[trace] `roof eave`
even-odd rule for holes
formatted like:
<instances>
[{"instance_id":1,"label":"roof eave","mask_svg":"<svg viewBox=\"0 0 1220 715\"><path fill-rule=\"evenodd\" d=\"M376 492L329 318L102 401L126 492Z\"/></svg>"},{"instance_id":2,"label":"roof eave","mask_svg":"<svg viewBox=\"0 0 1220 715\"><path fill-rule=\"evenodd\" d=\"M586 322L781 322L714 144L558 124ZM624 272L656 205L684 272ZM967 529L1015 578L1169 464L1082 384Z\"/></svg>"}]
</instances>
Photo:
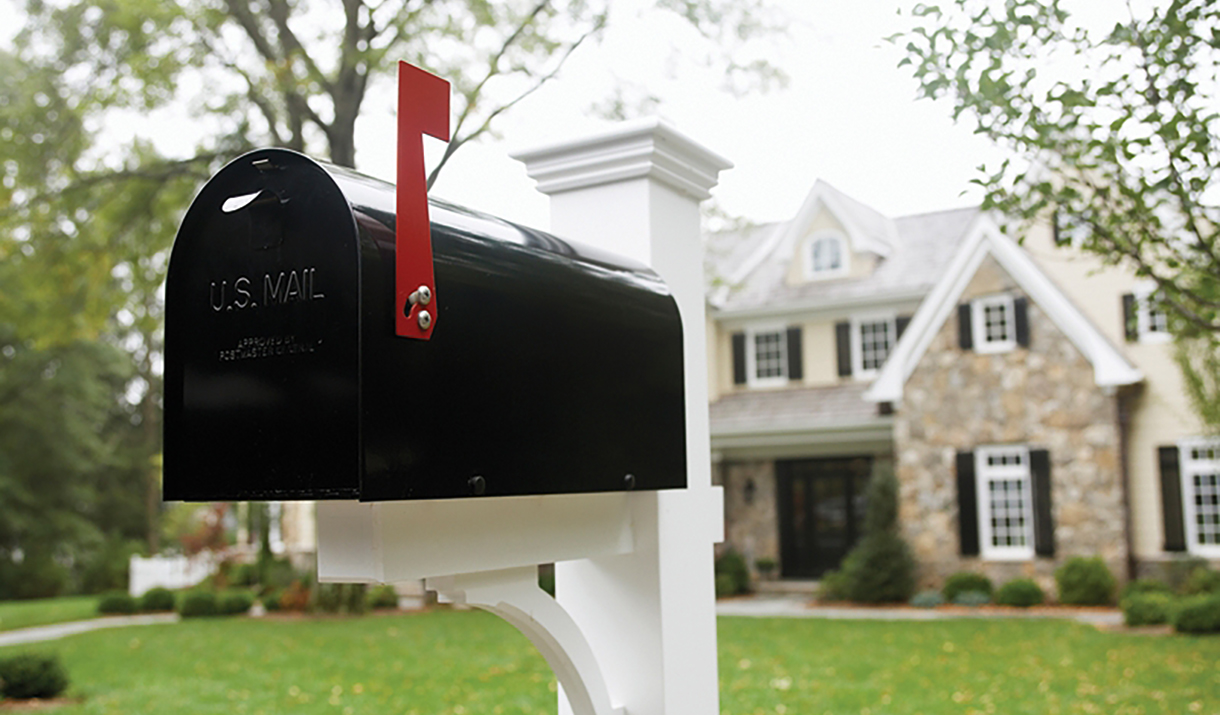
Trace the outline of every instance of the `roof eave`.
<instances>
[{"instance_id":1,"label":"roof eave","mask_svg":"<svg viewBox=\"0 0 1220 715\"><path fill-rule=\"evenodd\" d=\"M811 312L823 312L861 308L870 308L888 304L915 301L920 301L928 294L928 288L922 288L835 299L806 300L778 305L763 305L740 309L726 308L717 308L713 316L715 320L739 320L761 318L769 318Z\"/></svg>"}]
</instances>

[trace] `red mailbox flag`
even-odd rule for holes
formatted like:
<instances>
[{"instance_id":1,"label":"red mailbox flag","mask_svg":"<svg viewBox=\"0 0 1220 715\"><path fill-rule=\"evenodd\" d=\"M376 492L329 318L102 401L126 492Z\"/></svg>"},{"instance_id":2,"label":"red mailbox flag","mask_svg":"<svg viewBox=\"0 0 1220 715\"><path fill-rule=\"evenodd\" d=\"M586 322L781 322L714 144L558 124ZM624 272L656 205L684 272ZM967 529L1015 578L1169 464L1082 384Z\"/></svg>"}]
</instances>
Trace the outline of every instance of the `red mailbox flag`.
<instances>
[{"instance_id":1,"label":"red mailbox flag","mask_svg":"<svg viewBox=\"0 0 1220 715\"><path fill-rule=\"evenodd\" d=\"M438 316L422 138L424 134L449 142L449 82L400 60L399 64L397 156L396 231L396 335L429 340Z\"/></svg>"}]
</instances>

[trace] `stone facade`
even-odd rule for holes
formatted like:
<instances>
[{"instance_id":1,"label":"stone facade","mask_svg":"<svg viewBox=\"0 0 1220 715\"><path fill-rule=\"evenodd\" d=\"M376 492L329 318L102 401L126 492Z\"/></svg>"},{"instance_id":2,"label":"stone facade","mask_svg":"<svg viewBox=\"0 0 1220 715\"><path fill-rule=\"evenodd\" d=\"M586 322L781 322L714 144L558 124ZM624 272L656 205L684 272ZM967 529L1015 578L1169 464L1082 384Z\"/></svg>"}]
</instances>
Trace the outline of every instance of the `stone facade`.
<instances>
[{"instance_id":1,"label":"stone facade","mask_svg":"<svg viewBox=\"0 0 1220 715\"><path fill-rule=\"evenodd\" d=\"M990 355L960 349L956 313L947 319L906 384L903 401L896 411L894 433L902 527L918 561L920 588L938 587L949 574L963 569L983 572L998 584L1016 577L1032 577L1054 594L1053 570L1068 556L1102 556L1119 579L1125 574L1127 559L1116 398L1095 385L1093 367L1036 304L1028 302L1030 347ZM1056 556L1025 561L992 561L960 556L955 453L985 445L1022 445L1049 450ZM962 295L961 302L1003 291L1019 297L1025 294L991 257L986 259Z\"/></svg>"},{"instance_id":2,"label":"stone facade","mask_svg":"<svg viewBox=\"0 0 1220 715\"><path fill-rule=\"evenodd\" d=\"M731 548L744 556L752 571L756 560L760 558L774 559L778 565L780 559L779 524L775 462L771 460L722 462L718 470L725 497L725 519L726 529L724 547Z\"/></svg>"},{"instance_id":3,"label":"stone facade","mask_svg":"<svg viewBox=\"0 0 1220 715\"><path fill-rule=\"evenodd\" d=\"M776 460L752 460L748 461L728 461L720 463L716 471L717 483L723 487L725 500L725 540L720 549L732 549L744 556L752 572L757 575L755 565L756 559L769 558L777 563L776 575L783 572ZM856 456L872 458L870 478L894 468L894 458L888 454L875 455L845 455L831 459Z\"/></svg>"}]
</instances>

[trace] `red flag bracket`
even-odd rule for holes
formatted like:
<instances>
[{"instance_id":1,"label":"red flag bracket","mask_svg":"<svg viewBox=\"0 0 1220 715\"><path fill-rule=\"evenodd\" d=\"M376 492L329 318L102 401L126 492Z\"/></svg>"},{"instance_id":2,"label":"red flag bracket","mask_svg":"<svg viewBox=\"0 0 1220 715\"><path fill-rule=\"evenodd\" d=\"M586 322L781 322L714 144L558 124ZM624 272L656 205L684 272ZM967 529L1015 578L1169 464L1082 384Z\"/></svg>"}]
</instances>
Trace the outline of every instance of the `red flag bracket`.
<instances>
[{"instance_id":1,"label":"red flag bracket","mask_svg":"<svg viewBox=\"0 0 1220 715\"><path fill-rule=\"evenodd\" d=\"M430 340L438 318L438 293L435 283L423 148L423 134L445 141L450 139L449 116L450 85L446 80L400 61L398 77L397 182L396 199L396 290L395 294L396 336Z\"/></svg>"}]
</instances>

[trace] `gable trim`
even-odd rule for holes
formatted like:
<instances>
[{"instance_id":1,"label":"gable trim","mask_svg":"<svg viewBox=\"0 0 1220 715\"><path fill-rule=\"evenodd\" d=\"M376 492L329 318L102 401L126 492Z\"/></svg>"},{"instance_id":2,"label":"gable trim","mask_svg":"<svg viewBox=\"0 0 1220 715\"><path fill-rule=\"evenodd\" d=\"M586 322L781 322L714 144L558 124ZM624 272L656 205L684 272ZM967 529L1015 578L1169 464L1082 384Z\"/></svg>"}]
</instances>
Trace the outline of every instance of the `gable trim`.
<instances>
[{"instance_id":1,"label":"gable trim","mask_svg":"<svg viewBox=\"0 0 1220 715\"><path fill-rule=\"evenodd\" d=\"M918 309L910 325L863 399L878 402L896 402L901 400L905 383L925 354L934 338L957 305L967 286L987 256L992 256L1068 338L1094 367L1095 384L1104 387L1134 384L1143 380L1143 374L1122 356L1118 351L1015 242L1003 234L993 219L981 214L944 274Z\"/></svg>"},{"instance_id":2,"label":"gable trim","mask_svg":"<svg viewBox=\"0 0 1220 715\"><path fill-rule=\"evenodd\" d=\"M897 240L897 228L892 220L877 214L883 221L883 237L872 236L855 218L853 210L846 204L848 199L824 181L818 179L793 219L775 225L753 253L727 279L727 285L716 291L712 298L712 304L721 304L731 289L744 281L777 250L795 250L797 243L805 234L820 208L826 208L843 227L849 249L853 252L869 251L883 257L890 255ZM871 210L861 204L862 209Z\"/></svg>"}]
</instances>

